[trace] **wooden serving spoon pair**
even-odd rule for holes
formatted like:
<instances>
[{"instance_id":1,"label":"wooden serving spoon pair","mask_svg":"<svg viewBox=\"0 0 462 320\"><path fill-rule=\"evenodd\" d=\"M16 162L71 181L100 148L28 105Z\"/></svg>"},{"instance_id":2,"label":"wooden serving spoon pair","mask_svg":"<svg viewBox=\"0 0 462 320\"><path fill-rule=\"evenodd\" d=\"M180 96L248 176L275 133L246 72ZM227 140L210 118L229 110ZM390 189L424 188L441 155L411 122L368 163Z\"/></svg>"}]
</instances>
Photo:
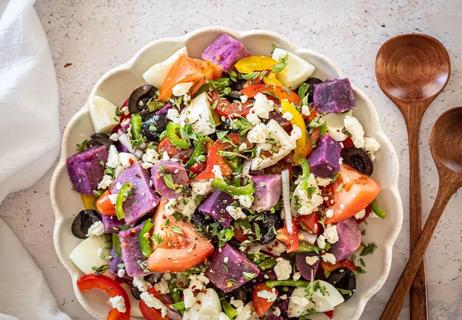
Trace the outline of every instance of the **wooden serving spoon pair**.
<instances>
[{"instance_id":1,"label":"wooden serving spoon pair","mask_svg":"<svg viewBox=\"0 0 462 320\"><path fill-rule=\"evenodd\" d=\"M381 320L393 320L397 318L412 284L411 299L411 319L427 320L427 311L425 281L423 257L430 240L444 209L450 198L462 185L462 107L455 108L444 113L436 122L433 128L430 140L431 153L438 169L439 179L439 187L438 194L430 214L421 233L421 201L419 151L419 134L421 121L426 109L443 89L448 81L450 73L450 60L447 51L439 41L429 36L418 34L408 34L389 39L379 50L376 61L376 75L378 83L384 92L400 109L405 119L408 131L410 159L410 216L411 256L381 316Z\"/></svg>"}]
</instances>

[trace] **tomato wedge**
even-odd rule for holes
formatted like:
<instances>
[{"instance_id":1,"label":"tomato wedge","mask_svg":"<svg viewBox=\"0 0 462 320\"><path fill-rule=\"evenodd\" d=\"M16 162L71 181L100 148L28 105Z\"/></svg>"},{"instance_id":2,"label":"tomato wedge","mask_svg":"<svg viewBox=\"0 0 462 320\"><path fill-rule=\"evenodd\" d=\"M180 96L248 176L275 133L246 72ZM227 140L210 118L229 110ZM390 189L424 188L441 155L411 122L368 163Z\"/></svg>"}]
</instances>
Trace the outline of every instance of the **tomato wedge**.
<instances>
[{"instance_id":1,"label":"tomato wedge","mask_svg":"<svg viewBox=\"0 0 462 320\"><path fill-rule=\"evenodd\" d=\"M101 213L103 215L112 216L116 214L115 207L114 205L109 198L110 193L108 189L97 199L96 203L96 207L97 211Z\"/></svg>"},{"instance_id":2,"label":"tomato wedge","mask_svg":"<svg viewBox=\"0 0 462 320\"><path fill-rule=\"evenodd\" d=\"M277 239L282 242L288 247L287 250L288 253L293 252L298 250L300 245L298 235L299 227L298 223L297 218L292 218L292 223L293 227L292 228L293 230L292 234L289 234L286 226L277 230Z\"/></svg>"},{"instance_id":3,"label":"tomato wedge","mask_svg":"<svg viewBox=\"0 0 462 320\"><path fill-rule=\"evenodd\" d=\"M340 182L344 185L342 191L334 193L334 204L331 208L333 211L333 216L325 221L328 224L338 223L351 217L368 206L378 195L381 189L378 183L369 177L346 165L341 165L339 176L335 184L338 186Z\"/></svg>"},{"instance_id":4,"label":"tomato wedge","mask_svg":"<svg viewBox=\"0 0 462 320\"><path fill-rule=\"evenodd\" d=\"M147 306L145 302L142 300L140 300L139 305L140 310L145 320L169 320L169 318L167 317L163 317L160 310ZM160 300L165 304L166 304L167 300L166 302L153 286L152 287L148 289L148 292Z\"/></svg>"},{"instance_id":5,"label":"tomato wedge","mask_svg":"<svg viewBox=\"0 0 462 320\"><path fill-rule=\"evenodd\" d=\"M196 178L196 180L206 180L214 178L215 176L213 169L216 164L220 167L223 176L230 176L232 173L232 171L222 156L217 153L225 148L224 144L219 141L214 142L208 142L208 148L206 166L205 170L199 174Z\"/></svg>"},{"instance_id":6,"label":"tomato wedge","mask_svg":"<svg viewBox=\"0 0 462 320\"><path fill-rule=\"evenodd\" d=\"M212 101L212 104L216 103L216 107L215 111L221 116L234 118L241 117L246 117L249 113L252 103L251 101L247 101L243 103L239 101L231 102L225 98L221 96L218 92L214 91L209 94Z\"/></svg>"},{"instance_id":7,"label":"tomato wedge","mask_svg":"<svg viewBox=\"0 0 462 320\"><path fill-rule=\"evenodd\" d=\"M160 89L159 100L164 101L168 100L172 94L172 88L176 85L180 83L189 82L193 82L193 87L190 93L193 93L198 90L201 85L205 83L205 77L200 68L193 59L185 55L181 55L172 66L169 71Z\"/></svg>"},{"instance_id":8,"label":"tomato wedge","mask_svg":"<svg viewBox=\"0 0 462 320\"><path fill-rule=\"evenodd\" d=\"M148 258L147 265L148 269L154 272L183 272L204 262L206 258L213 253L214 247L207 238L197 233L192 225L183 221L178 221L172 216L166 215L165 208L166 200L162 199L154 218L154 232L161 241L155 247L153 252Z\"/></svg>"},{"instance_id":9,"label":"tomato wedge","mask_svg":"<svg viewBox=\"0 0 462 320\"><path fill-rule=\"evenodd\" d=\"M252 300L257 316L261 316L267 312L273 304L275 300L272 301L265 298L259 296L259 292L266 291L268 292L268 296L269 295L275 294L277 298L278 292L275 288L272 289L268 287L265 283L262 283L255 285L252 292Z\"/></svg>"},{"instance_id":10,"label":"tomato wedge","mask_svg":"<svg viewBox=\"0 0 462 320\"><path fill-rule=\"evenodd\" d=\"M113 308L108 312L107 320L130 320L130 300L125 290L119 283L112 279L104 275L92 274L81 276L77 281L77 285L80 291L85 291L93 289L99 289L105 291L110 297L121 296L123 297L126 309L124 313L119 312L117 309Z\"/></svg>"},{"instance_id":11,"label":"tomato wedge","mask_svg":"<svg viewBox=\"0 0 462 320\"><path fill-rule=\"evenodd\" d=\"M168 138L165 138L161 140L158 145L158 150L160 154L164 154L163 153L165 150L169 156L169 157L173 157L175 155L180 152L180 149L176 148L170 141Z\"/></svg>"},{"instance_id":12,"label":"tomato wedge","mask_svg":"<svg viewBox=\"0 0 462 320\"><path fill-rule=\"evenodd\" d=\"M296 105L300 104L300 99L296 93L279 86L273 85L259 84L256 84L243 88L240 92L250 98L254 97L259 93L267 94L273 96L277 98L281 101L285 99L292 103L296 104Z\"/></svg>"},{"instance_id":13,"label":"tomato wedge","mask_svg":"<svg viewBox=\"0 0 462 320\"><path fill-rule=\"evenodd\" d=\"M309 215L303 215L298 217L300 224L304 226L307 230L316 235L318 235L321 233L322 227L321 229L321 225L319 222L320 219L318 214L314 213L313 213Z\"/></svg>"}]
</instances>

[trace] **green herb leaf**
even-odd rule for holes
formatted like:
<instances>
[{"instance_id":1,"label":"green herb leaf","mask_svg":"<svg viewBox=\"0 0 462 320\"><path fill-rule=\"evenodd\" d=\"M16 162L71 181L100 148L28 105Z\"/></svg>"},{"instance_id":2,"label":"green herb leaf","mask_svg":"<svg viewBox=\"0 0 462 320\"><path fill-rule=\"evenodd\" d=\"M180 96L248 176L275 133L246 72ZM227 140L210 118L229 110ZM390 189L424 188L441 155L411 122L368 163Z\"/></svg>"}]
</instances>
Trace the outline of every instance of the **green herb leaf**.
<instances>
[{"instance_id":1,"label":"green herb leaf","mask_svg":"<svg viewBox=\"0 0 462 320\"><path fill-rule=\"evenodd\" d=\"M220 131L222 130L217 130L216 133L218 139L221 140L230 132L228 130Z\"/></svg>"},{"instance_id":2,"label":"green herb leaf","mask_svg":"<svg viewBox=\"0 0 462 320\"><path fill-rule=\"evenodd\" d=\"M163 178L165 184L169 189L174 190L176 189L177 185L174 183L173 178L171 174L163 174L162 178Z\"/></svg>"},{"instance_id":3,"label":"green herb leaf","mask_svg":"<svg viewBox=\"0 0 462 320\"><path fill-rule=\"evenodd\" d=\"M260 72L256 71L246 74L241 75L242 78L246 80L253 80L260 76Z\"/></svg>"},{"instance_id":4,"label":"green herb leaf","mask_svg":"<svg viewBox=\"0 0 462 320\"><path fill-rule=\"evenodd\" d=\"M183 234L183 231L177 226L172 226L171 229L172 231L179 234Z\"/></svg>"},{"instance_id":5,"label":"green herb leaf","mask_svg":"<svg viewBox=\"0 0 462 320\"><path fill-rule=\"evenodd\" d=\"M89 145L89 141L86 139L84 140L79 144L76 144L76 147L79 152L82 152L88 149Z\"/></svg>"},{"instance_id":6,"label":"green herb leaf","mask_svg":"<svg viewBox=\"0 0 462 320\"><path fill-rule=\"evenodd\" d=\"M249 281L253 279L257 276L256 273L248 272L243 272L243 275L244 279L248 280Z\"/></svg>"},{"instance_id":7,"label":"green herb leaf","mask_svg":"<svg viewBox=\"0 0 462 320\"><path fill-rule=\"evenodd\" d=\"M109 269L109 265L107 264L99 266L98 267L94 266L93 265L92 270L95 271L95 273L100 274L104 273Z\"/></svg>"},{"instance_id":8,"label":"green herb leaf","mask_svg":"<svg viewBox=\"0 0 462 320\"><path fill-rule=\"evenodd\" d=\"M368 244L363 244L362 251L361 249L360 256L365 256L371 254L377 249L377 245L373 242Z\"/></svg>"},{"instance_id":9,"label":"green herb leaf","mask_svg":"<svg viewBox=\"0 0 462 320\"><path fill-rule=\"evenodd\" d=\"M278 62L278 64L274 65L271 69L272 72L277 73L281 72L283 70L287 67L288 61L288 54L286 54L286 55L280 58Z\"/></svg>"}]
</instances>

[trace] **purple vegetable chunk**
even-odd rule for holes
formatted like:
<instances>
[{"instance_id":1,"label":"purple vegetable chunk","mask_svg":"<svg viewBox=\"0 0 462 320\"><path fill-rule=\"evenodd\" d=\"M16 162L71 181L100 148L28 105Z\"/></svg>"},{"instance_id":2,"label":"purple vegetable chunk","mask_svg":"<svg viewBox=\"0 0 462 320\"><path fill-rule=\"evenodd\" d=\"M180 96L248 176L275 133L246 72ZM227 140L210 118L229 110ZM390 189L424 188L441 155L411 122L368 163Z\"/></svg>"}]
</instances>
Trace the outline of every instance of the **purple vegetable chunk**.
<instances>
[{"instance_id":1,"label":"purple vegetable chunk","mask_svg":"<svg viewBox=\"0 0 462 320\"><path fill-rule=\"evenodd\" d=\"M235 39L227 34L223 33L211 44L205 49L201 56L202 59L210 61L222 67L223 70L228 73L233 69L235 62L242 58L249 56L250 54L243 44L239 41Z\"/></svg>"},{"instance_id":2,"label":"purple vegetable chunk","mask_svg":"<svg viewBox=\"0 0 462 320\"><path fill-rule=\"evenodd\" d=\"M334 175L340 170L340 166L339 162L341 153L341 148L340 143L333 139L330 135L326 134L327 135L322 136L317 145L309 157L310 170L315 176L325 178L330 178Z\"/></svg>"},{"instance_id":3,"label":"purple vegetable chunk","mask_svg":"<svg viewBox=\"0 0 462 320\"><path fill-rule=\"evenodd\" d=\"M118 266L122 261L121 257L119 256L118 255L115 249L112 249L111 252L111 258L110 258L108 263L109 267L109 272L111 272L113 274L117 275L118 271Z\"/></svg>"},{"instance_id":4,"label":"purple vegetable chunk","mask_svg":"<svg viewBox=\"0 0 462 320\"><path fill-rule=\"evenodd\" d=\"M125 214L124 218L127 225L131 225L151 211L159 204L160 198L150 186L150 180L147 171L140 166L139 162L135 162L129 167L124 170L116 179L111 186L110 191L111 194L117 194L124 183L131 183L133 186L131 193L123 203L123 207Z\"/></svg>"},{"instance_id":5,"label":"purple vegetable chunk","mask_svg":"<svg viewBox=\"0 0 462 320\"><path fill-rule=\"evenodd\" d=\"M257 175L251 176L255 186L254 203L253 201L252 209L256 211L265 211L269 210L275 206L279 200L281 195L281 189L282 187L280 174L266 174L262 175Z\"/></svg>"},{"instance_id":6,"label":"purple vegetable chunk","mask_svg":"<svg viewBox=\"0 0 462 320\"><path fill-rule=\"evenodd\" d=\"M163 174L171 174L174 184L181 186L185 186L189 184L189 180L188 175L185 169L182 164L177 161L167 160L163 160L156 163L151 169L151 178L156 191L163 197L169 198L175 198L181 195L181 189L174 190L169 188L164 181Z\"/></svg>"},{"instance_id":7,"label":"purple vegetable chunk","mask_svg":"<svg viewBox=\"0 0 462 320\"><path fill-rule=\"evenodd\" d=\"M160 116L166 116L168 112L168 110L172 108L172 104L169 102L167 102L163 107L155 112L155 114L159 115Z\"/></svg>"},{"instance_id":8,"label":"purple vegetable chunk","mask_svg":"<svg viewBox=\"0 0 462 320\"><path fill-rule=\"evenodd\" d=\"M216 190L198 207L198 211L204 214L209 215L222 225L222 226L226 228L230 226L232 221L232 217L230 215L226 210L226 207L230 205L233 201L233 198L229 195L221 191Z\"/></svg>"},{"instance_id":9,"label":"purple vegetable chunk","mask_svg":"<svg viewBox=\"0 0 462 320\"><path fill-rule=\"evenodd\" d=\"M306 261L306 257L317 256L318 256L316 253L310 253L312 252L308 253L300 253L296 255L296 260L295 264L297 269L301 274L304 279L308 281L313 281L315 277L318 270L320 264L319 257L317 261L312 265L308 264Z\"/></svg>"},{"instance_id":10,"label":"purple vegetable chunk","mask_svg":"<svg viewBox=\"0 0 462 320\"><path fill-rule=\"evenodd\" d=\"M317 84L314 88L313 100L316 111L321 112L339 113L351 110L355 105L355 96L348 78L343 79L338 79Z\"/></svg>"},{"instance_id":11,"label":"purple vegetable chunk","mask_svg":"<svg viewBox=\"0 0 462 320\"><path fill-rule=\"evenodd\" d=\"M350 218L350 219L339 222L336 226L339 239L336 243L332 245L331 251L335 256L337 261L339 261L350 257L352 253L356 251L360 247L361 243L361 232L359 226L354 218Z\"/></svg>"},{"instance_id":12,"label":"purple vegetable chunk","mask_svg":"<svg viewBox=\"0 0 462 320\"><path fill-rule=\"evenodd\" d=\"M215 286L226 293L230 292L240 287L252 279L258 277L260 271L258 267L248 259L244 253L234 248L230 244L225 244L225 246L216 250L215 251L210 264L206 271L206 275Z\"/></svg>"},{"instance_id":13,"label":"purple vegetable chunk","mask_svg":"<svg viewBox=\"0 0 462 320\"><path fill-rule=\"evenodd\" d=\"M68 158L66 162L69 176L75 190L80 193L85 194L92 194L93 190L97 189L98 184L102 180L104 173L104 164L107 160L108 154L108 148L105 144L100 146L96 146L74 155Z\"/></svg>"},{"instance_id":14,"label":"purple vegetable chunk","mask_svg":"<svg viewBox=\"0 0 462 320\"><path fill-rule=\"evenodd\" d=\"M115 216L102 215L102 221L104 228L104 233L108 233L106 234L113 233L117 233L120 229L120 227L124 224L123 220L118 220L116 216L114 215Z\"/></svg>"},{"instance_id":15,"label":"purple vegetable chunk","mask_svg":"<svg viewBox=\"0 0 462 320\"><path fill-rule=\"evenodd\" d=\"M138 225L138 226L125 230L119 232L119 236L121 249L121 257L123 262L125 266L126 274L131 277L141 277L149 274L140 267L140 262L146 260L141 251L139 243L139 237L143 224Z\"/></svg>"}]
</instances>

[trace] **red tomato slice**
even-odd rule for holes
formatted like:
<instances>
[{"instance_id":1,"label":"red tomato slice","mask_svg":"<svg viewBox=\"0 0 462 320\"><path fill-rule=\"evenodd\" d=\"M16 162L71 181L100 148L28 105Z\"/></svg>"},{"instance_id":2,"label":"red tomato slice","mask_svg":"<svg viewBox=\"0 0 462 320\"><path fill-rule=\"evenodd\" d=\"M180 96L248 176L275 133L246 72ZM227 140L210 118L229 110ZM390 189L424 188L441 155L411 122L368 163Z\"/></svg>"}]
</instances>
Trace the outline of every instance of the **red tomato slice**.
<instances>
[{"instance_id":1,"label":"red tomato slice","mask_svg":"<svg viewBox=\"0 0 462 320\"><path fill-rule=\"evenodd\" d=\"M197 65L193 59L185 55L181 55L172 66L169 71L160 89L159 100L164 101L168 100L172 94L172 88L177 84L187 82L194 82L192 93L200 87L205 81L205 77L201 70Z\"/></svg>"},{"instance_id":2,"label":"red tomato slice","mask_svg":"<svg viewBox=\"0 0 462 320\"><path fill-rule=\"evenodd\" d=\"M248 239L248 236L245 234L241 228L235 228L234 231L234 238L240 243Z\"/></svg>"},{"instance_id":3,"label":"red tomato slice","mask_svg":"<svg viewBox=\"0 0 462 320\"><path fill-rule=\"evenodd\" d=\"M319 235L321 232L321 225L319 222L320 218L318 217L320 216L315 213L313 213L309 215L303 215L298 217L299 222L309 231L314 234Z\"/></svg>"},{"instance_id":4,"label":"red tomato slice","mask_svg":"<svg viewBox=\"0 0 462 320\"><path fill-rule=\"evenodd\" d=\"M159 142L158 147L158 152L162 154L165 150L169 156L170 157L172 157L181 151L173 145L169 140L168 138L165 138Z\"/></svg>"},{"instance_id":5,"label":"red tomato slice","mask_svg":"<svg viewBox=\"0 0 462 320\"><path fill-rule=\"evenodd\" d=\"M148 269L154 272L183 272L204 262L213 252L214 248L208 239L197 233L192 225L183 221L178 221L172 216L166 216L165 209L165 203L167 202L164 198L160 203L154 218L154 233L159 235L163 239L161 243L157 245L152 254L149 256L147 265Z\"/></svg>"},{"instance_id":6,"label":"red tomato slice","mask_svg":"<svg viewBox=\"0 0 462 320\"><path fill-rule=\"evenodd\" d=\"M161 312L158 310L154 308L148 307L145 302L141 300L139 303L139 307L144 319L147 320L168 320L170 319L166 317L162 317Z\"/></svg>"},{"instance_id":7,"label":"red tomato slice","mask_svg":"<svg viewBox=\"0 0 462 320\"><path fill-rule=\"evenodd\" d=\"M287 229L286 226L277 230L277 239L282 242L288 247L287 250L288 253L296 251L299 249L299 239L298 235L299 227L298 222L296 217L292 218L292 232L293 230L292 234L289 234Z\"/></svg>"},{"instance_id":8,"label":"red tomato slice","mask_svg":"<svg viewBox=\"0 0 462 320\"><path fill-rule=\"evenodd\" d=\"M81 276L77 281L77 285L80 291L85 291L93 289L99 289L105 291L110 297L114 297L118 295L123 297L126 309L126 312L122 313L117 310L118 309L113 308L108 312L107 320L130 320L130 300L125 290L119 283L112 279L104 275L92 274Z\"/></svg>"},{"instance_id":9,"label":"red tomato slice","mask_svg":"<svg viewBox=\"0 0 462 320\"><path fill-rule=\"evenodd\" d=\"M331 264L327 262L323 261L321 261L321 266L324 271L330 273L336 270L341 269L348 269L352 271L352 272L356 272L357 268L353 263L353 262L349 260L345 260L347 259L336 262L335 264Z\"/></svg>"},{"instance_id":10,"label":"red tomato slice","mask_svg":"<svg viewBox=\"0 0 462 320\"><path fill-rule=\"evenodd\" d=\"M325 220L326 224L331 224L346 220L365 208L376 199L381 189L378 183L369 177L346 165L341 165L340 174L335 184L343 183L343 190L334 194L334 204L331 208L333 211L333 217Z\"/></svg>"},{"instance_id":11,"label":"red tomato slice","mask_svg":"<svg viewBox=\"0 0 462 320\"><path fill-rule=\"evenodd\" d=\"M300 99L296 93L278 86L262 84L256 84L243 88L240 92L250 98L255 97L258 93L262 93L268 95L273 96L279 99L279 101L286 99L291 103L300 104Z\"/></svg>"},{"instance_id":12,"label":"red tomato slice","mask_svg":"<svg viewBox=\"0 0 462 320\"><path fill-rule=\"evenodd\" d=\"M269 288L265 283L261 283L256 285L255 285L252 292L252 300L257 316L261 316L267 312L270 308L273 305L274 301L270 301L264 298L258 296L258 293L262 291L267 291L270 293L274 292L277 296L279 294L275 288L273 292L271 288Z\"/></svg>"},{"instance_id":13,"label":"red tomato slice","mask_svg":"<svg viewBox=\"0 0 462 320\"><path fill-rule=\"evenodd\" d=\"M204 171L199 174L196 178L196 180L206 180L214 178L215 174L213 172L213 167L217 164L220 168L223 176L230 176L232 173L232 171L226 162L226 161L222 156L218 154L218 151L225 149L225 145L219 141L212 143L211 141L208 145L207 159L206 163L206 167Z\"/></svg>"},{"instance_id":14,"label":"red tomato slice","mask_svg":"<svg viewBox=\"0 0 462 320\"><path fill-rule=\"evenodd\" d=\"M249 113L252 103L253 102L249 101L242 103L240 101L230 102L225 98L221 96L218 92L213 91L209 95L212 101L212 105L216 103L216 107L215 111L221 116L234 118L241 117L246 117Z\"/></svg>"}]
</instances>

